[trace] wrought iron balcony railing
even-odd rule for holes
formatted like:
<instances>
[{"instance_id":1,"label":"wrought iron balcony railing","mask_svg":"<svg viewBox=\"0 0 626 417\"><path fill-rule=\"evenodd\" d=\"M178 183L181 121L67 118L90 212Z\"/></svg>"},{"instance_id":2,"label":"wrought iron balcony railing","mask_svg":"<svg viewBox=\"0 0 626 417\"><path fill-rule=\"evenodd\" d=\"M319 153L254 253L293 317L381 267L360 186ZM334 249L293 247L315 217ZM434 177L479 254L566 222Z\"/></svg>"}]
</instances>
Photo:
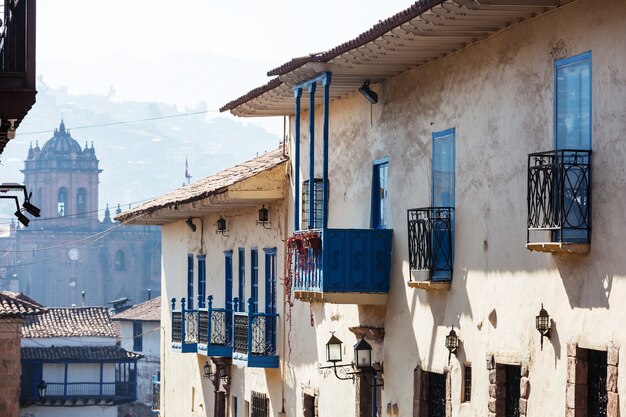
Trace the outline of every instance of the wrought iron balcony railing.
<instances>
[{"instance_id":1,"label":"wrought iron balcony railing","mask_svg":"<svg viewBox=\"0 0 626 417\"><path fill-rule=\"evenodd\" d=\"M532 250L546 250L553 251L556 244L561 247L565 244L586 245L586 251L590 242L591 222L591 151L585 150L557 150L552 151L529 154L528 159L528 192L527 196L528 214L527 247Z\"/></svg>"},{"instance_id":2,"label":"wrought iron balcony railing","mask_svg":"<svg viewBox=\"0 0 626 417\"><path fill-rule=\"evenodd\" d=\"M227 308L213 308L213 296L207 297L207 308L202 308L198 309L199 328L198 329L198 352L206 354L207 356L222 357L231 357L233 348L232 337L233 314L231 305L231 301L227 302Z\"/></svg>"},{"instance_id":3,"label":"wrought iron balcony railing","mask_svg":"<svg viewBox=\"0 0 626 417\"><path fill-rule=\"evenodd\" d=\"M409 266L412 271L428 271L430 280L435 281L451 281L454 262L453 250L454 240L454 208L450 207L426 207L407 210L409 258Z\"/></svg>"},{"instance_id":4,"label":"wrought iron balcony railing","mask_svg":"<svg viewBox=\"0 0 626 417\"><path fill-rule=\"evenodd\" d=\"M152 406L151 408L153 412L157 412L160 411L160 380L159 380L157 375L153 375L152 386Z\"/></svg>"},{"instance_id":5,"label":"wrought iron balcony railing","mask_svg":"<svg viewBox=\"0 0 626 417\"><path fill-rule=\"evenodd\" d=\"M301 299L320 298L330 302L346 304L384 304L389 289L390 279L392 243L392 229L326 229L321 230L297 232L288 242L288 266L296 297Z\"/></svg>"},{"instance_id":6,"label":"wrought iron balcony railing","mask_svg":"<svg viewBox=\"0 0 626 417\"><path fill-rule=\"evenodd\" d=\"M233 363L250 367L273 368L278 367L278 357L276 347L277 321L278 314L272 313L250 313L253 309L253 299L248 299L248 313L244 312L234 312L234 336Z\"/></svg>"},{"instance_id":7,"label":"wrought iron balcony railing","mask_svg":"<svg viewBox=\"0 0 626 417\"><path fill-rule=\"evenodd\" d=\"M54 402L60 405L85 405L85 403L106 404L114 404L129 403L136 400L136 381L96 382L46 382L45 398L40 398L39 393L38 386L40 382L22 382L21 387L20 401L24 405L36 403L49 403ZM75 403L80 400L80 404Z\"/></svg>"},{"instance_id":8,"label":"wrought iron balcony railing","mask_svg":"<svg viewBox=\"0 0 626 417\"><path fill-rule=\"evenodd\" d=\"M197 310L189 310L185 309L186 299L181 297L180 303L181 309L176 311L176 298L171 298L172 310L172 349L183 353L190 352L196 352L198 341L198 329L199 319Z\"/></svg>"}]
</instances>

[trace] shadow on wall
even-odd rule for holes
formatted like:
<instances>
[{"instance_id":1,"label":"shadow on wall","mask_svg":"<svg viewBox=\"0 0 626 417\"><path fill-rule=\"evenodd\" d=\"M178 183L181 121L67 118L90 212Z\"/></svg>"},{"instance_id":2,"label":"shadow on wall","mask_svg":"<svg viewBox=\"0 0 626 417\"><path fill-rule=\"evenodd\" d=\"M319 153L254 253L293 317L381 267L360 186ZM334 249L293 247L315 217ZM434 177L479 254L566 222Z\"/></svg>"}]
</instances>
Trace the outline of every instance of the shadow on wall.
<instances>
[{"instance_id":1,"label":"shadow on wall","mask_svg":"<svg viewBox=\"0 0 626 417\"><path fill-rule=\"evenodd\" d=\"M557 268L571 308L609 308L609 298L612 290L614 277L614 272L605 270L605 269L612 265L617 267L617 262L603 262L597 259L592 253L586 256L578 255L573 255L555 256L554 263ZM620 259L619 264L624 263ZM620 266L617 270L623 270Z\"/></svg>"}]
</instances>

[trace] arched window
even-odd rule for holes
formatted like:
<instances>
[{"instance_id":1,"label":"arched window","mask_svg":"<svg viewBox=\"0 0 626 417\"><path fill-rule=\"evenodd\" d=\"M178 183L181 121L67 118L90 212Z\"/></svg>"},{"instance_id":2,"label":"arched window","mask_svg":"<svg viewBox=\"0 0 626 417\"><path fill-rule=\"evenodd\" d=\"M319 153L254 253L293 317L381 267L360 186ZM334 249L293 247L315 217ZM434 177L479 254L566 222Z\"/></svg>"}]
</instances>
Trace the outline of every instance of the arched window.
<instances>
[{"instance_id":1,"label":"arched window","mask_svg":"<svg viewBox=\"0 0 626 417\"><path fill-rule=\"evenodd\" d=\"M58 202L57 206L58 212L59 217L63 217L67 215L67 211L68 207L67 200L68 194L66 189L65 188L61 188L58 192Z\"/></svg>"},{"instance_id":2,"label":"arched window","mask_svg":"<svg viewBox=\"0 0 626 417\"><path fill-rule=\"evenodd\" d=\"M118 250L115 255L115 269L119 271L125 270L125 256L123 251L122 250Z\"/></svg>"},{"instance_id":3,"label":"arched window","mask_svg":"<svg viewBox=\"0 0 626 417\"><path fill-rule=\"evenodd\" d=\"M76 204L76 213L78 217L84 217L86 216L87 206L86 201L87 197L87 193L85 189L84 188L80 188L77 193Z\"/></svg>"}]
</instances>

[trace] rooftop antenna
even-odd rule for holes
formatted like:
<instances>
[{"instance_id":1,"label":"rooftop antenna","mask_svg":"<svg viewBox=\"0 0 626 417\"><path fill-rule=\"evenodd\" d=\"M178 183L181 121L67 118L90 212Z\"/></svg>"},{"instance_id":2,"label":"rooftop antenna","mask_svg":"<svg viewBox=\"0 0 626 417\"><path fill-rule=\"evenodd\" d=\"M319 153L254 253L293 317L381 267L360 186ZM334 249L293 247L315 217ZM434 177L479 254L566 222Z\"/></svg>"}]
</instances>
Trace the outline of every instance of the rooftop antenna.
<instances>
[{"instance_id":1,"label":"rooftop antenna","mask_svg":"<svg viewBox=\"0 0 626 417\"><path fill-rule=\"evenodd\" d=\"M192 177L189 173L188 165L188 161L186 157L185 164L185 177L187 181L187 185L190 184L190 181Z\"/></svg>"}]
</instances>

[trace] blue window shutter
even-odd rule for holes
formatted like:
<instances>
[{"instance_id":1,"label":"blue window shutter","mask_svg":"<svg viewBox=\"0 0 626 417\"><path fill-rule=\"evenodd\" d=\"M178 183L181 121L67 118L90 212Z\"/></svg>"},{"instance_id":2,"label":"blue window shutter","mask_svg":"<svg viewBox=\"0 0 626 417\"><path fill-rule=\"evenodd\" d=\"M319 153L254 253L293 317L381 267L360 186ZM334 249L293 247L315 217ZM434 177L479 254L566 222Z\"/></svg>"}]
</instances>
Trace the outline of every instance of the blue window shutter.
<instances>
[{"instance_id":1,"label":"blue window shutter","mask_svg":"<svg viewBox=\"0 0 626 417\"><path fill-rule=\"evenodd\" d=\"M232 251L226 251L225 254L225 307L227 308L232 301L233 293L232 295L233 287L233 282L232 259Z\"/></svg>"},{"instance_id":2,"label":"blue window shutter","mask_svg":"<svg viewBox=\"0 0 626 417\"><path fill-rule=\"evenodd\" d=\"M276 313L276 248L265 249L265 313L272 314Z\"/></svg>"},{"instance_id":3,"label":"blue window shutter","mask_svg":"<svg viewBox=\"0 0 626 417\"><path fill-rule=\"evenodd\" d=\"M454 128L439 132L433 133L432 177L432 207L454 207L455 203L455 129Z\"/></svg>"},{"instance_id":4,"label":"blue window shutter","mask_svg":"<svg viewBox=\"0 0 626 417\"><path fill-rule=\"evenodd\" d=\"M591 150L592 125L592 96L591 92L592 70L591 51L579 55L555 61L555 149Z\"/></svg>"},{"instance_id":5,"label":"blue window shutter","mask_svg":"<svg viewBox=\"0 0 626 417\"><path fill-rule=\"evenodd\" d=\"M245 248L239 248L238 251L238 297L238 311L245 311Z\"/></svg>"},{"instance_id":6,"label":"blue window shutter","mask_svg":"<svg viewBox=\"0 0 626 417\"><path fill-rule=\"evenodd\" d=\"M188 274L187 279L188 283L187 294L187 309L193 309L194 289L194 274L193 267L194 259L193 254L188 254Z\"/></svg>"},{"instance_id":7,"label":"blue window shutter","mask_svg":"<svg viewBox=\"0 0 626 417\"><path fill-rule=\"evenodd\" d=\"M198 308L204 308L206 301L206 260L204 255L198 257Z\"/></svg>"},{"instance_id":8,"label":"blue window shutter","mask_svg":"<svg viewBox=\"0 0 626 417\"><path fill-rule=\"evenodd\" d=\"M371 207L371 227L382 229L388 227L388 164L388 158L374 161L373 166L372 186Z\"/></svg>"},{"instance_id":9,"label":"blue window shutter","mask_svg":"<svg viewBox=\"0 0 626 417\"><path fill-rule=\"evenodd\" d=\"M258 312L258 253L258 249L251 249L251 297L253 301L252 309L255 310L248 313L254 313Z\"/></svg>"}]
</instances>

